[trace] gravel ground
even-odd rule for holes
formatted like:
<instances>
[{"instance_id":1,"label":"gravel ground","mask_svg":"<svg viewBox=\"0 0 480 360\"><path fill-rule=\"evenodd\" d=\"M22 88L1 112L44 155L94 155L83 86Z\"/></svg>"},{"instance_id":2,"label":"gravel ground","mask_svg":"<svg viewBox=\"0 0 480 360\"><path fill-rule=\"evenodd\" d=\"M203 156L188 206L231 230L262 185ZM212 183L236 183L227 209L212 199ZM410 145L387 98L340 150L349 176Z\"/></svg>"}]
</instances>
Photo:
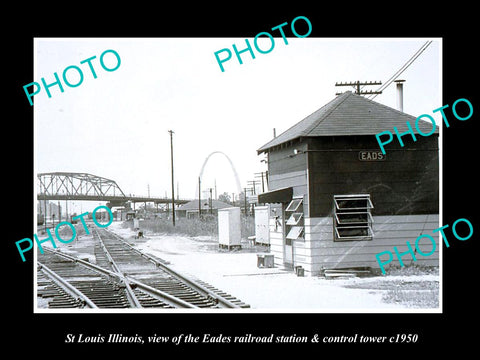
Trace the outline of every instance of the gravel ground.
<instances>
[{"instance_id":1,"label":"gravel ground","mask_svg":"<svg viewBox=\"0 0 480 360\"><path fill-rule=\"evenodd\" d=\"M254 248L245 241L242 250L232 251L218 249L218 241L210 236L193 237L164 234L157 234L146 232L144 239L134 239L134 231L123 227L121 223L114 223L108 228L126 239L141 250L169 261L175 269L192 275L218 288L228 292L249 304L254 311L281 312L397 312L439 312L439 278L438 271L429 271L404 269L394 270L393 275L381 276L328 279L321 277L298 277L293 273L277 266L273 268L257 268L257 254L266 248Z\"/></svg>"}]
</instances>

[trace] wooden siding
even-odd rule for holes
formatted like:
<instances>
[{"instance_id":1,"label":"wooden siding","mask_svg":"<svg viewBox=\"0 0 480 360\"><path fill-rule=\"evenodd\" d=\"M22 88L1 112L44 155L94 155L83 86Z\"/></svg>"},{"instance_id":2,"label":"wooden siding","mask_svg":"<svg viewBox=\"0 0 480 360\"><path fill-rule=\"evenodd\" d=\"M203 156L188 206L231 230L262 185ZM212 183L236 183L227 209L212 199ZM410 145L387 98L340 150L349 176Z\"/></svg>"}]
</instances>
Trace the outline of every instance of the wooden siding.
<instances>
[{"instance_id":1,"label":"wooden siding","mask_svg":"<svg viewBox=\"0 0 480 360\"><path fill-rule=\"evenodd\" d=\"M282 148L274 151L269 152L268 157L268 166L269 174L275 175L299 171L305 171L307 167L307 162L306 155L303 151L307 150L307 142L302 142L296 141L283 146ZM296 155L294 152L295 148L298 152Z\"/></svg>"},{"instance_id":2,"label":"wooden siding","mask_svg":"<svg viewBox=\"0 0 480 360\"><path fill-rule=\"evenodd\" d=\"M269 153L269 163L268 186L269 190L271 191L282 188L289 187L293 187L293 197L303 197L304 201L303 204L305 216L308 216L308 178L306 153L299 153L294 156L294 149L301 151L307 150L307 144L302 142L298 142L285 147L275 152Z\"/></svg>"},{"instance_id":3,"label":"wooden siding","mask_svg":"<svg viewBox=\"0 0 480 360\"><path fill-rule=\"evenodd\" d=\"M432 235L438 244L435 253L427 257L417 254L417 263L433 266L439 265L439 233L432 234L431 230L439 227L439 183L438 138L434 135L428 138L418 137L417 142L407 142L404 148L392 142L387 149L386 161L360 161L357 153L362 150L378 150L378 144L374 136L358 136L312 139L289 143L269 152L269 191L292 186L294 196L304 196L305 239L293 241L293 266L303 266L306 276L320 274L322 269L353 267L368 267L380 269L375 255L387 250L392 252L395 245L401 253L407 251L406 240L414 246L416 238L423 233ZM333 242L333 195L363 193L370 194L374 207L372 214L374 219L372 240ZM275 219L270 219L270 243L276 266L283 266L284 246L282 226L275 227ZM423 239L420 246L426 254L432 249L428 239ZM405 264L415 263L407 253L402 259ZM395 254L394 259L389 265L400 265ZM300 150L295 155L293 149Z\"/></svg>"},{"instance_id":4,"label":"wooden siding","mask_svg":"<svg viewBox=\"0 0 480 360\"><path fill-rule=\"evenodd\" d=\"M331 215L333 207L333 195L360 193L370 194L374 207L371 213L375 215L410 214L423 214L438 213L439 201L439 177L438 140L435 135L430 138L419 138L417 142L403 148L393 145L391 149L387 148L386 161L359 161L358 152L365 149L378 150L378 144L374 137L358 137L330 139L314 139L310 140L308 155L310 207L310 217L321 217Z\"/></svg>"},{"instance_id":5,"label":"wooden siding","mask_svg":"<svg viewBox=\"0 0 480 360\"><path fill-rule=\"evenodd\" d=\"M430 256L426 257L416 253L417 261L413 262L411 255L407 254L401 258L404 264L416 263L431 266L439 266L439 232L432 234L432 230L439 227L439 216L436 214L410 215L374 216L373 232L374 232L373 240L333 242L333 232L332 217L310 218L305 218L305 241L294 241L294 266L303 266L306 275L319 275L322 269L331 269L349 267L370 267L374 269L380 269L375 255L384 251L394 252L393 248L395 245L400 253L407 251L406 240L415 248L415 241L420 234L429 234L436 240L436 251ZM432 247L431 242L427 239L422 239L419 244L420 249L425 253L431 252ZM399 261L394 253L394 260L384 267L394 265L399 266Z\"/></svg>"}]
</instances>

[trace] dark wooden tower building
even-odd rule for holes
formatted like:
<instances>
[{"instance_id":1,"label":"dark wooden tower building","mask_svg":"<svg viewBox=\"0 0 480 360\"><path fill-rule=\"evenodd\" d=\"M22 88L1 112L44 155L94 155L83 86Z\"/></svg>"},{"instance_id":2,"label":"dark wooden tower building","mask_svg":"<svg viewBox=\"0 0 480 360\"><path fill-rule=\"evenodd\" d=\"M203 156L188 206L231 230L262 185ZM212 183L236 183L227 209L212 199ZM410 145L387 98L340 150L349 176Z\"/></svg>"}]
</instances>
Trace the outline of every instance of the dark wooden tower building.
<instances>
[{"instance_id":1,"label":"dark wooden tower building","mask_svg":"<svg viewBox=\"0 0 480 360\"><path fill-rule=\"evenodd\" d=\"M410 123L415 132L415 117L352 93L348 92L340 95L257 150L258 154L268 153L269 192L259 195L259 202L271 205L270 236L271 251L274 255L276 263L289 267L301 266L306 274L317 275L328 269L353 268L379 268L375 254L397 247L399 251L407 251L406 241L413 243L418 236L439 227L439 164L438 131L427 137L417 136L417 142L409 136L403 136L404 148L393 142L386 147L387 153L383 155L374 135L386 130L393 131L395 125L400 133L408 130L406 122ZM438 265L438 233L436 233L437 251L429 257L418 256L418 263ZM433 124L420 121L419 126L423 133L430 133ZM404 264L410 260L403 257Z\"/></svg>"}]
</instances>

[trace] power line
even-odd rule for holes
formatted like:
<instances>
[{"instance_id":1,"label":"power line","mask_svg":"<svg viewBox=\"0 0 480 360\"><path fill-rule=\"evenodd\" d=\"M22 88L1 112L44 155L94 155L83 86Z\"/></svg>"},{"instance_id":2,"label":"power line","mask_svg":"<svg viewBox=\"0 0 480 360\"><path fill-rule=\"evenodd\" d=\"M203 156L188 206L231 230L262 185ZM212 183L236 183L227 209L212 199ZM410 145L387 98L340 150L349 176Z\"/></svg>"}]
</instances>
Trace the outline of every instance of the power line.
<instances>
[{"instance_id":1,"label":"power line","mask_svg":"<svg viewBox=\"0 0 480 360\"><path fill-rule=\"evenodd\" d=\"M381 93L384 89L388 87L393 81L397 79L399 75L405 71L423 52L432 42L433 41L427 41L399 70L388 80L384 83L384 85L380 87L377 91ZM369 99L373 99L379 94L374 94L373 96L369 97Z\"/></svg>"}]
</instances>

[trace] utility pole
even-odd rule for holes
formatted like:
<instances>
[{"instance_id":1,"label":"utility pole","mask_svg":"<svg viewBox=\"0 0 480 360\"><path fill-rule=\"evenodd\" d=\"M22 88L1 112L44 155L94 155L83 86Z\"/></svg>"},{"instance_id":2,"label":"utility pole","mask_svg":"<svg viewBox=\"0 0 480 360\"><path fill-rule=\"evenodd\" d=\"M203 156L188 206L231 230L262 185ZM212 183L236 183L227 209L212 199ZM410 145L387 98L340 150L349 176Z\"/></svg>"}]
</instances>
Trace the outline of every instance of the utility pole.
<instances>
[{"instance_id":1,"label":"utility pole","mask_svg":"<svg viewBox=\"0 0 480 360\"><path fill-rule=\"evenodd\" d=\"M198 190L199 188L198 192L199 196L198 202L198 206L199 220L201 217L201 179L199 175L198 180Z\"/></svg>"},{"instance_id":2,"label":"utility pole","mask_svg":"<svg viewBox=\"0 0 480 360\"><path fill-rule=\"evenodd\" d=\"M174 176L173 147L173 133L175 133L171 130L167 130L170 134L171 150L171 177L172 197L172 222L174 227L175 225L175 204L174 187L175 189L174 182Z\"/></svg>"},{"instance_id":3,"label":"utility pole","mask_svg":"<svg viewBox=\"0 0 480 360\"><path fill-rule=\"evenodd\" d=\"M209 187L210 197L209 202L210 212L211 216L213 214L212 203L212 190L214 189L210 188Z\"/></svg>"},{"instance_id":4,"label":"utility pole","mask_svg":"<svg viewBox=\"0 0 480 360\"><path fill-rule=\"evenodd\" d=\"M255 177L261 177L262 193L265 192L264 174L264 173L265 172L261 172L259 173L255 173Z\"/></svg>"},{"instance_id":5,"label":"utility pole","mask_svg":"<svg viewBox=\"0 0 480 360\"><path fill-rule=\"evenodd\" d=\"M335 86L350 86L354 87L355 91L355 94L359 95L363 95L380 94L383 92L379 91L370 91L372 90L366 91L362 91L360 87L361 86L379 85L383 84L379 81L375 81L361 82L357 80L358 81L342 83L344 82L339 83L335 83ZM336 95L338 95L343 94L337 92Z\"/></svg>"},{"instance_id":6,"label":"utility pole","mask_svg":"<svg viewBox=\"0 0 480 360\"><path fill-rule=\"evenodd\" d=\"M247 210L247 196L246 192L247 190L248 189L244 188L244 212L246 217L248 215Z\"/></svg>"},{"instance_id":7,"label":"utility pole","mask_svg":"<svg viewBox=\"0 0 480 360\"><path fill-rule=\"evenodd\" d=\"M45 233L47 229L47 211L46 194L46 187L44 184L44 222L45 228L44 226Z\"/></svg>"},{"instance_id":8,"label":"utility pole","mask_svg":"<svg viewBox=\"0 0 480 360\"><path fill-rule=\"evenodd\" d=\"M252 194L255 195L256 193L256 183L258 183L254 180L252 181L247 181L247 184L252 186Z\"/></svg>"}]
</instances>

